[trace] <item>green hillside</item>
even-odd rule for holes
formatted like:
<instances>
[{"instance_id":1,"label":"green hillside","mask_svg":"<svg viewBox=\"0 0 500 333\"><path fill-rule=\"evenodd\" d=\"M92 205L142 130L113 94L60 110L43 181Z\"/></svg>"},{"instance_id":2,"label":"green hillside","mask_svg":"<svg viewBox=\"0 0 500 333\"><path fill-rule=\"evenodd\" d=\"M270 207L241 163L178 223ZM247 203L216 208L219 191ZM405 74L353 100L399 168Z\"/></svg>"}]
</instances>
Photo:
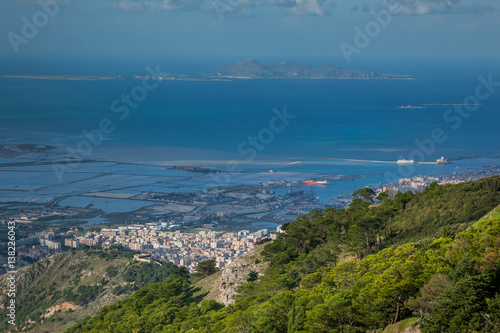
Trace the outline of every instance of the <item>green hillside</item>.
<instances>
[{"instance_id":1,"label":"green hillside","mask_svg":"<svg viewBox=\"0 0 500 333\"><path fill-rule=\"evenodd\" d=\"M375 205L369 193L360 193L362 198L354 200L348 209L314 211L282 227L286 232L265 247L262 254L270 265L259 279L239 286L234 304L225 307L214 300L198 300L199 291L190 284L187 272L181 268L165 281L142 289L124 300L102 308L99 314L88 318L68 330L68 332L338 332L382 332L386 327L390 332L405 327L419 325L422 332L500 332L500 218L494 209L500 204L500 177L496 176L464 184L440 186L434 184L419 194L403 193L390 200L380 195L381 203Z\"/></svg>"},{"instance_id":2,"label":"green hillside","mask_svg":"<svg viewBox=\"0 0 500 333\"><path fill-rule=\"evenodd\" d=\"M134 252L119 250L87 250L82 251L62 253L42 260L28 267L20 269L17 275L16 316L19 331L26 332L57 332L61 331L87 316L95 314L102 306L110 304L130 295L134 291L151 283L163 281L177 268L171 263L158 264L133 261ZM4 316L0 325L0 332L6 332L13 327L7 323L8 317ZM0 304L6 304L6 293L0 295ZM2 285L7 285L5 274L0 278Z\"/></svg>"}]
</instances>

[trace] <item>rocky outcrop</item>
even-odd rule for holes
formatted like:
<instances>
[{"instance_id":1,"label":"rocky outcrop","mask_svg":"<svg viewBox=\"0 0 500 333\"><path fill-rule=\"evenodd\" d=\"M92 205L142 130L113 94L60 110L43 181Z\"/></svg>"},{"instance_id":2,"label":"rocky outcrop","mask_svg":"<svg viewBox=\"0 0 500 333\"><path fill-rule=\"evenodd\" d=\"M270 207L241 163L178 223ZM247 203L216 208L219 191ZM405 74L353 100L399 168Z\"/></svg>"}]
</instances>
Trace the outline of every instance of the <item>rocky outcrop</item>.
<instances>
[{"instance_id":1,"label":"rocky outcrop","mask_svg":"<svg viewBox=\"0 0 500 333\"><path fill-rule=\"evenodd\" d=\"M71 311L75 310L79 308L79 306L73 304L68 302L63 302L63 303L53 306L47 309L45 315L44 313L43 317L48 318L55 314L57 311L64 312Z\"/></svg>"},{"instance_id":2,"label":"rocky outcrop","mask_svg":"<svg viewBox=\"0 0 500 333\"><path fill-rule=\"evenodd\" d=\"M229 264L221 271L197 282L195 286L200 288L207 294L204 299L211 299L223 304L228 305L233 303L233 297L236 293L237 287L247 282L250 272L254 271L259 274L259 278L264 275L264 271L268 266L268 262L264 261L261 255L264 245L260 245L246 254L239 257Z\"/></svg>"}]
</instances>

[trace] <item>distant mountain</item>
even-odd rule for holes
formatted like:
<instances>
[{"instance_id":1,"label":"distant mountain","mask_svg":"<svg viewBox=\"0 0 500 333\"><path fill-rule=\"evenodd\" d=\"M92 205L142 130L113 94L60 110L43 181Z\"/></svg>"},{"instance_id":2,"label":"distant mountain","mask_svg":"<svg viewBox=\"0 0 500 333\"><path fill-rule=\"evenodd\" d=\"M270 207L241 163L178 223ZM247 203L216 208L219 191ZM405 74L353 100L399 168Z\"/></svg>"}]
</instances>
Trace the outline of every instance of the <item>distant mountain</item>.
<instances>
[{"instance_id":1,"label":"distant mountain","mask_svg":"<svg viewBox=\"0 0 500 333\"><path fill-rule=\"evenodd\" d=\"M269 64L253 60L247 60L242 62L226 64L219 68L214 75L223 78L246 78L250 79L265 78L291 78L314 79L390 79L395 77L386 74L378 73L362 69L343 69L337 66L329 65L323 65L318 67L314 67L309 65L303 65L296 62L282 62L278 64Z\"/></svg>"}]
</instances>

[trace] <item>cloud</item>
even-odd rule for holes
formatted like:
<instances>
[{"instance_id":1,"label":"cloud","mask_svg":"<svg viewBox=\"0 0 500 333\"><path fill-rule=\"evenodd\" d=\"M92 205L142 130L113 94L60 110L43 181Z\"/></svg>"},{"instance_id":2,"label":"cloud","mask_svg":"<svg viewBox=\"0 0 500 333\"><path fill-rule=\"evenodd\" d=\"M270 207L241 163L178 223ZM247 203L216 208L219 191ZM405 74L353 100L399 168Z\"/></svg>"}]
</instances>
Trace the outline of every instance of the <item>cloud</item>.
<instances>
[{"instance_id":1,"label":"cloud","mask_svg":"<svg viewBox=\"0 0 500 333\"><path fill-rule=\"evenodd\" d=\"M265 3L267 5L271 6L288 7L288 8L296 6L296 0L266 0Z\"/></svg>"},{"instance_id":2,"label":"cloud","mask_svg":"<svg viewBox=\"0 0 500 333\"><path fill-rule=\"evenodd\" d=\"M494 10L491 6L486 5L474 4L467 5L463 4L461 0L384 0L383 6L391 8L400 14L407 15L421 15L444 14L478 14Z\"/></svg>"},{"instance_id":3,"label":"cloud","mask_svg":"<svg viewBox=\"0 0 500 333\"><path fill-rule=\"evenodd\" d=\"M202 1L198 0L155 0L145 1L139 0L133 1L127 0L115 3L114 7L119 10L129 12L154 12L177 11L185 11L196 10L200 8Z\"/></svg>"},{"instance_id":4,"label":"cloud","mask_svg":"<svg viewBox=\"0 0 500 333\"><path fill-rule=\"evenodd\" d=\"M307 15L311 15L322 16L330 14L330 12L328 9L324 9L318 1L319 0L296 0L295 5L287 10L290 14L295 15L300 15L302 16Z\"/></svg>"},{"instance_id":5,"label":"cloud","mask_svg":"<svg viewBox=\"0 0 500 333\"><path fill-rule=\"evenodd\" d=\"M128 12L156 12L158 13L172 11L216 10L220 12L250 16L249 9L253 9L257 7L274 7L283 8L285 13L289 15L310 15L321 16L328 15L332 12L325 5L327 0L120 0L113 5L115 9Z\"/></svg>"}]
</instances>

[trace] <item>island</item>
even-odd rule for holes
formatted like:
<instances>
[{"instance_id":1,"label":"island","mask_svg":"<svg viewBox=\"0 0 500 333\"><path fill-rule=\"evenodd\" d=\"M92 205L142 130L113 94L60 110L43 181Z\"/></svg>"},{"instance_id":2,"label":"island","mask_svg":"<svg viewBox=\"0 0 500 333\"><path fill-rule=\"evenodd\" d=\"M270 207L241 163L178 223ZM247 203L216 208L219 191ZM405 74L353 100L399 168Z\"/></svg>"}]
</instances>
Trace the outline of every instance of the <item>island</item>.
<instances>
[{"instance_id":1,"label":"island","mask_svg":"<svg viewBox=\"0 0 500 333\"><path fill-rule=\"evenodd\" d=\"M296 62L281 62L278 64L269 64L250 59L242 62L226 64L222 66L216 71L215 75L220 78L256 79L271 78L285 78L308 79L389 79L394 77L390 75L374 72L364 69L343 69L337 66L331 65L323 65L318 67L314 67L309 65L303 65Z\"/></svg>"},{"instance_id":2,"label":"island","mask_svg":"<svg viewBox=\"0 0 500 333\"><path fill-rule=\"evenodd\" d=\"M414 79L409 76L380 73L358 68L350 69L343 69L340 67L332 65L324 65L316 67L309 65L305 65L290 61L281 62L277 64L270 64L251 59L240 62L225 64L219 67L216 71L212 73L192 75L180 75L166 74L152 79L161 80L200 81L229 81L243 79L349 79ZM141 80L153 78L147 76L92 76L66 75L10 75L2 77L25 79L66 80L84 80L88 81L103 80Z\"/></svg>"},{"instance_id":3,"label":"island","mask_svg":"<svg viewBox=\"0 0 500 333\"><path fill-rule=\"evenodd\" d=\"M223 171L211 169L193 166L174 166L168 169L171 170L177 170L191 172L204 174L217 173L221 172Z\"/></svg>"}]
</instances>

